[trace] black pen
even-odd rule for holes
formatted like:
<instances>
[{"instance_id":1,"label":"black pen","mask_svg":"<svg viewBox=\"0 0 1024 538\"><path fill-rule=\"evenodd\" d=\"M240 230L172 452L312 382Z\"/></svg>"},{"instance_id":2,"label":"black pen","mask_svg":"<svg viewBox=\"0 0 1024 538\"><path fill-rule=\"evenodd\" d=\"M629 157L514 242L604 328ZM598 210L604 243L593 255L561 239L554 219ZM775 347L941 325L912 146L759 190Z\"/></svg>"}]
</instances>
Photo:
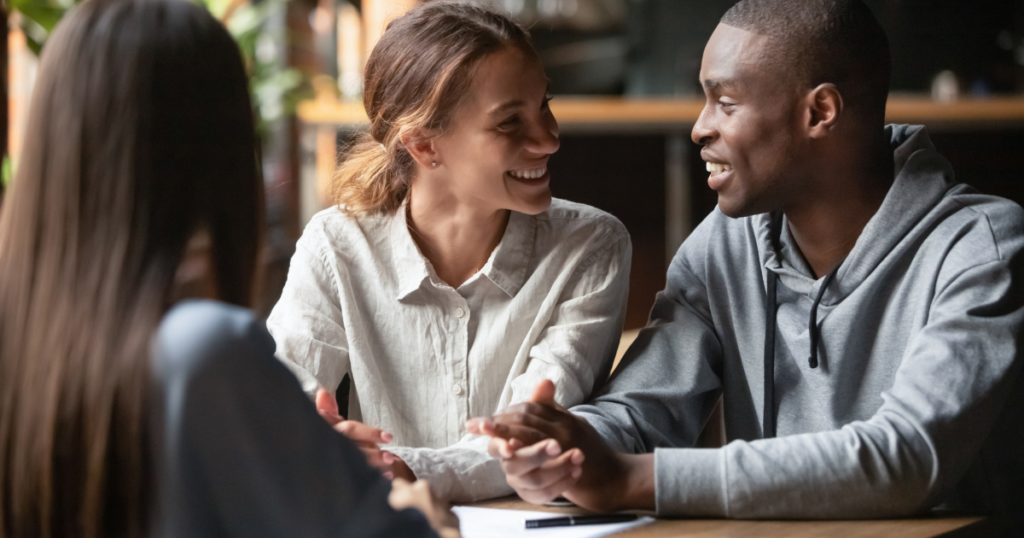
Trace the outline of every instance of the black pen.
<instances>
[{"instance_id":1,"label":"black pen","mask_svg":"<svg viewBox=\"0 0 1024 538\"><path fill-rule=\"evenodd\" d=\"M634 521L639 517L635 514L615 514L611 515L595 515L571 517L548 518L544 519L526 520L524 528L528 529L568 526L600 524L620 523Z\"/></svg>"}]
</instances>

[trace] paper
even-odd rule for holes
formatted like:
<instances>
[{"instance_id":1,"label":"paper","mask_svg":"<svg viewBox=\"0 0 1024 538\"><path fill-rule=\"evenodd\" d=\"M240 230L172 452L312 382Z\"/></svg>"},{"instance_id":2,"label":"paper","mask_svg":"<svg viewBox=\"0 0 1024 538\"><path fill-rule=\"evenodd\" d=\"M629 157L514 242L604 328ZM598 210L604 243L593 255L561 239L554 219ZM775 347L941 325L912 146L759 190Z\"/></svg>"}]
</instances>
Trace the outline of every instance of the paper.
<instances>
[{"instance_id":1,"label":"paper","mask_svg":"<svg viewBox=\"0 0 1024 538\"><path fill-rule=\"evenodd\" d=\"M652 517L641 517L634 521L622 523L560 527L537 529L525 529L526 519L541 519L561 516L556 513L457 506L452 508L460 520L460 528L463 538L510 538L514 537L541 538L596 538L653 522Z\"/></svg>"}]
</instances>

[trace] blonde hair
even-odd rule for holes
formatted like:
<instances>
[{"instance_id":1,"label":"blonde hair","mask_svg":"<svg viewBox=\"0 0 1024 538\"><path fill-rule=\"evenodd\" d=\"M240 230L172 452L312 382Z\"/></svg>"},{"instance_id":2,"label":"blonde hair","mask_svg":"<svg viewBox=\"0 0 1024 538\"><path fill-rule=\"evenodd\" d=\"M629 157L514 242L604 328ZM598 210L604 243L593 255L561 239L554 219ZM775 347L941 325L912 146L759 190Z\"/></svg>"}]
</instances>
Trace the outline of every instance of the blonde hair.
<instances>
[{"instance_id":1,"label":"blonde hair","mask_svg":"<svg viewBox=\"0 0 1024 538\"><path fill-rule=\"evenodd\" d=\"M364 106L370 120L370 129L346 149L343 161L336 170L331 183L331 192L334 203L349 214L394 213L406 199L409 189L409 178L414 161L400 140L407 134L420 131L443 132L447 127L456 108L469 89L473 69L484 56L512 45L535 55L527 30L505 16L474 4L435 1L423 3L390 23L368 59L364 80Z\"/></svg>"}]
</instances>

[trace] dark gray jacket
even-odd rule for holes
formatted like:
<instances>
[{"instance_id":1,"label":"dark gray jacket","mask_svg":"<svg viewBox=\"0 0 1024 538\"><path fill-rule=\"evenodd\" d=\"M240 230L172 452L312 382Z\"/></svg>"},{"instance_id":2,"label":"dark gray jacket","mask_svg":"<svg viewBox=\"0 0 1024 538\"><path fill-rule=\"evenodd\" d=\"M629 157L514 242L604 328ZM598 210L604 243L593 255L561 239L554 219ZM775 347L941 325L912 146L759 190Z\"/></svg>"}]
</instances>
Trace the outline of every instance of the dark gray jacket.
<instances>
[{"instance_id":1,"label":"dark gray jacket","mask_svg":"<svg viewBox=\"0 0 1024 538\"><path fill-rule=\"evenodd\" d=\"M293 375L274 356L275 343L265 327L247 310L211 301L187 301L173 308L162 321L155 342L153 375L162 406L157 406L154 419L160 502L157 537L355 537L436 536L421 513L414 510L393 511L387 501L391 483L367 465L361 453L321 418Z\"/></svg>"}]
</instances>

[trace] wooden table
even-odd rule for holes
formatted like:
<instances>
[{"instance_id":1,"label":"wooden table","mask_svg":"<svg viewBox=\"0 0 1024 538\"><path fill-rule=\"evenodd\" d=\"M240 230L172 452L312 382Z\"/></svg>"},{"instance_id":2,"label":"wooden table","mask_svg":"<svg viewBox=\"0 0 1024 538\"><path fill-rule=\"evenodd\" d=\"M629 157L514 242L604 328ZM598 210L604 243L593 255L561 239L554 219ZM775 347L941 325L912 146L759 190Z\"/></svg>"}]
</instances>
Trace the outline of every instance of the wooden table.
<instances>
[{"instance_id":1,"label":"wooden table","mask_svg":"<svg viewBox=\"0 0 1024 538\"><path fill-rule=\"evenodd\" d=\"M710 519L659 519L654 523L614 534L615 538L716 537L788 537L793 538L847 536L871 538L898 537L903 538L920 538L940 536L957 538L990 536L992 530L983 517L932 517L915 519L856 521L749 521ZM532 505L514 496L476 503L469 506L515 510L524 510L575 515L583 515L589 512L579 508L558 508Z\"/></svg>"}]
</instances>

